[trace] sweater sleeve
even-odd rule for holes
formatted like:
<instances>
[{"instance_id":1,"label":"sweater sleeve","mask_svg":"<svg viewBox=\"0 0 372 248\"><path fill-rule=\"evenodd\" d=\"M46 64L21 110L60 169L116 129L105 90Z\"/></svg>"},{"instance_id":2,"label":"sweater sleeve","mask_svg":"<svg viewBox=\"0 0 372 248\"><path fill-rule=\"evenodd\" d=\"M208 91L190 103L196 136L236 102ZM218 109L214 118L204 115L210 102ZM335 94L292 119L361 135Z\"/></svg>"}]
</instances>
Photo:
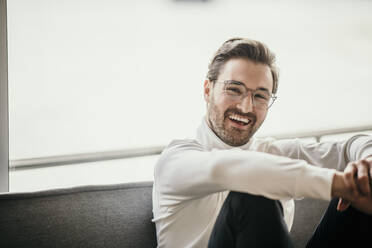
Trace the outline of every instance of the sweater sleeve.
<instances>
[{"instance_id":1,"label":"sweater sleeve","mask_svg":"<svg viewBox=\"0 0 372 248\"><path fill-rule=\"evenodd\" d=\"M372 136L368 135L357 135L349 139L348 145L346 150L345 155L349 162L350 161L354 161L366 158L367 157L372 155Z\"/></svg>"},{"instance_id":2,"label":"sweater sleeve","mask_svg":"<svg viewBox=\"0 0 372 248\"><path fill-rule=\"evenodd\" d=\"M282 156L274 155L256 151L248 151L239 149L221 150L214 149L210 151L204 150L202 146L195 141L191 140L174 141L162 154L155 168L155 182L160 192L170 198L162 200L185 200L204 196L204 195L227 190L243 192L260 195L273 199L308 197L330 200L332 180L334 175L334 170L316 167L309 165L306 161L293 159ZM171 201L166 204L172 204Z\"/></svg>"},{"instance_id":3,"label":"sweater sleeve","mask_svg":"<svg viewBox=\"0 0 372 248\"><path fill-rule=\"evenodd\" d=\"M320 167L331 168L343 171L346 166L349 162L359 160L372 154L372 136L366 135L356 135L346 140L333 142L331 141L315 143L304 142L298 139L281 140L273 141L266 148L266 152L277 155L291 157L289 158L305 160L308 163Z\"/></svg>"}]
</instances>

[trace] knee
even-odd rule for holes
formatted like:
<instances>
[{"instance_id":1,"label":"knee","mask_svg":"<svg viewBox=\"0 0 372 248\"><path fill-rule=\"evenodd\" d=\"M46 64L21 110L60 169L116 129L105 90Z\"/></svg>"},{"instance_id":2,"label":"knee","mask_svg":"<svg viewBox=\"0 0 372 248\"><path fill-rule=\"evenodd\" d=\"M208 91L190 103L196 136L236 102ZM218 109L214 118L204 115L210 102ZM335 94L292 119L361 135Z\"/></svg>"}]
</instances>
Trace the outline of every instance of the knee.
<instances>
[{"instance_id":1,"label":"knee","mask_svg":"<svg viewBox=\"0 0 372 248\"><path fill-rule=\"evenodd\" d=\"M245 193L237 192L230 192L226 200L228 203L232 211L241 213L246 211L253 212L257 214L261 213L266 214L273 211L277 212L278 210L282 215L283 213L282 207L279 201L270 199L262 196Z\"/></svg>"},{"instance_id":2,"label":"knee","mask_svg":"<svg viewBox=\"0 0 372 248\"><path fill-rule=\"evenodd\" d=\"M231 226L234 226L234 230L238 232L243 229L247 227L250 223L254 224L255 228L264 223L273 226L279 223L282 227L283 221L283 212L279 201L266 198L262 196L248 194L246 193L234 192L230 192L228 196L225 201L224 205L222 209L223 215Z\"/></svg>"}]
</instances>

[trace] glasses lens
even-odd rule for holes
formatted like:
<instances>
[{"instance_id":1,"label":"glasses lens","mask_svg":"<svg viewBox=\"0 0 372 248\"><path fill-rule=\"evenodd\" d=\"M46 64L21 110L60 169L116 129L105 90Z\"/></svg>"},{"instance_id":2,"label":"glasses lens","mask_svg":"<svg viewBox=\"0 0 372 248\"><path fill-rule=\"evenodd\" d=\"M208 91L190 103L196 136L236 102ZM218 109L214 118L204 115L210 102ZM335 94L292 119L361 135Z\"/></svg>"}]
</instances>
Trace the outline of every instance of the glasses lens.
<instances>
[{"instance_id":1,"label":"glasses lens","mask_svg":"<svg viewBox=\"0 0 372 248\"><path fill-rule=\"evenodd\" d=\"M230 82L229 83L225 83L224 87L224 91L227 95L235 97L239 97L238 98L245 95L246 94L246 90L244 86L242 85Z\"/></svg>"},{"instance_id":2,"label":"glasses lens","mask_svg":"<svg viewBox=\"0 0 372 248\"><path fill-rule=\"evenodd\" d=\"M248 89L243 85L235 82L224 82L223 90L230 100L235 101L242 101L245 96L246 98L248 91L251 91L250 89L246 90ZM252 91L252 98L253 105L258 108L262 109L266 109L270 107L273 103L275 99L275 96L271 96L273 95L267 91L263 90L254 90L256 91Z\"/></svg>"},{"instance_id":3,"label":"glasses lens","mask_svg":"<svg viewBox=\"0 0 372 248\"><path fill-rule=\"evenodd\" d=\"M272 98L271 97L270 93L269 93L266 91L261 90L257 90L253 92L253 101L255 106L261 108L267 108L269 105Z\"/></svg>"},{"instance_id":4,"label":"glasses lens","mask_svg":"<svg viewBox=\"0 0 372 248\"><path fill-rule=\"evenodd\" d=\"M268 104L267 108L270 108L276 99L276 96L274 95L273 94L270 98L269 104Z\"/></svg>"}]
</instances>

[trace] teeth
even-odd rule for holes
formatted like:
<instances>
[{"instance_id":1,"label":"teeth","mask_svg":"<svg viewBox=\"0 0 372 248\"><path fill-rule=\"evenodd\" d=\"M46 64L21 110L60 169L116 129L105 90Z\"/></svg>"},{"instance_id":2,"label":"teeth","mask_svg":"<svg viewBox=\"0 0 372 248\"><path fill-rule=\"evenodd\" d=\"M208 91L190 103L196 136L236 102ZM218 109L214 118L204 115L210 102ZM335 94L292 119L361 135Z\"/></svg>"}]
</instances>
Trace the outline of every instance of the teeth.
<instances>
[{"instance_id":1,"label":"teeth","mask_svg":"<svg viewBox=\"0 0 372 248\"><path fill-rule=\"evenodd\" d=\"M246 123L247 125L250 121L249 119L241 117L235 114L229 116L230 119L240 121Z\"/></svg>"}]
</instances>

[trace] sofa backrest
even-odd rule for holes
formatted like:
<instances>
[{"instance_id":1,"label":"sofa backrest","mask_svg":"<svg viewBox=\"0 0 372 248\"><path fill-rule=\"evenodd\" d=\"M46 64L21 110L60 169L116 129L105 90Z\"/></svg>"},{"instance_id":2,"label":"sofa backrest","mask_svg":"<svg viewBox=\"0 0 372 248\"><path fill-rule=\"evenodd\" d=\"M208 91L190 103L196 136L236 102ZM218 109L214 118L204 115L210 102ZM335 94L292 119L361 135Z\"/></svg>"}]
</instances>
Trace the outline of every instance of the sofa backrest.
<instances>
[{"instance_id":1,"label":"sofa backrest","mask_svg":"<svg viewBox=\"0 0 372 248\"><path fill-rule=\"evenodd\" d=\"M152 182L143 182L114 185L90 186L26 193L14 193L0 194L0 247L12 248L16 247L39 248L48 247L63 248L67 247L72 248L76 247L85 248L103 247L107 248L126 247L142 248L156 247L155 225L151 222L152 216ZM291 235L296 247L305 247L307 241L311 235L328 203L323 201L308 199L296 201L295 217Z\"/></svg>"},{"instance_id":2,"label":"sofa backrest","mask_svg":"<svg viewBox=\"0 0 372 248\"><path fill-rule=\"evenodd\" d=\"M28 193L8 193L0 195L0 247L15 247L40 248L44 247L69 248L77 247L81 248L108 247L106 248L126 247L145 248L156 247L155 225L151 222L152 216L152 182L114 185L94 186L88 186L65 189L60 189Z\"/></svg>"}]
</instances>

